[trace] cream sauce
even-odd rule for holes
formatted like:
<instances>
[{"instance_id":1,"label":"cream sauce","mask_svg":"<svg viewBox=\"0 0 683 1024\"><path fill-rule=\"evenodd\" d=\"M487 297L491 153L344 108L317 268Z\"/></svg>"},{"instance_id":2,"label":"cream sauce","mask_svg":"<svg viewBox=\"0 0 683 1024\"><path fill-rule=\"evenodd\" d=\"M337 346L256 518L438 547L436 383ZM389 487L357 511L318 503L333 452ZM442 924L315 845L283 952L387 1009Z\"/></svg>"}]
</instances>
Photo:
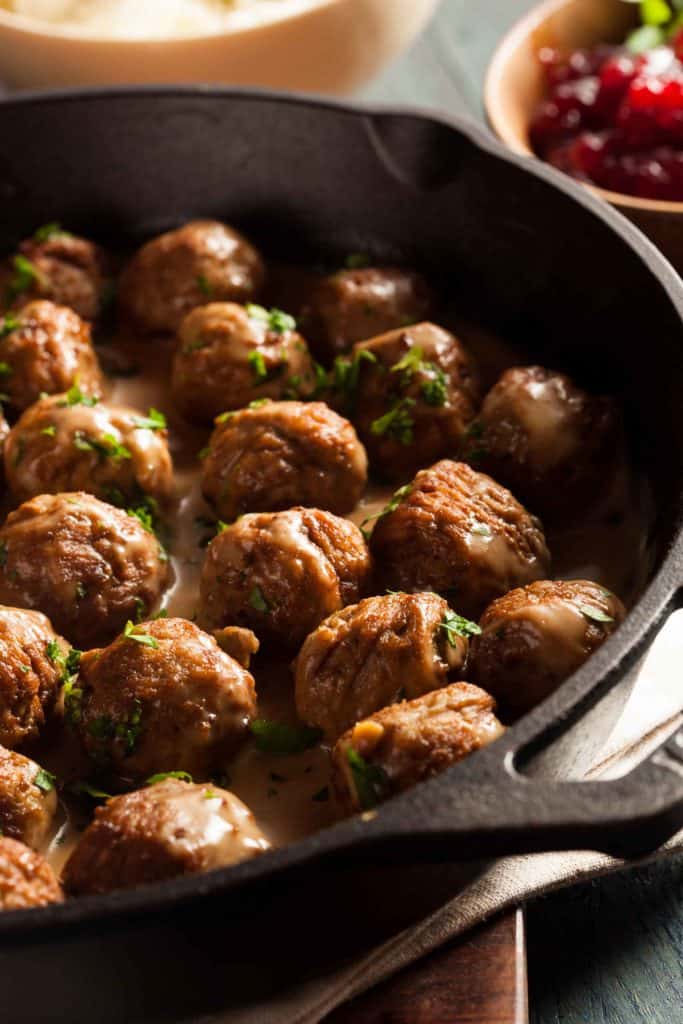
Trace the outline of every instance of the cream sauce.
<instances>
[{"instance_id":1,"label":"cream sauce","mask_svg":"<svg viewBox=\"0 0 683 1024\"><path fill-rule=\"evenodd\" d=\"M106 401L136 408L144 414L152 405L167 415L175 471L176 503L170 522L170 553L175 578L163 602L170 615L193 618L197 609L199 579L204 556L202 544L210 539L215 515L201 497L199 451L206 445L209 431L189 426L174 413L169 391L171 343L116 339L98 350L109 381ZM634 601L647 579L650 567L644 552L649 509L646 488L623 467L610 496L577 527L549 537L556 576L592 579L615 591L628 605ZM297 755L265 755L248 744L226 768L227 787L251 809L261 830L274 846L284 845L318 831L335 820L335 805L330 793L329 753L322 746ZM252 666L257 686L260 718L296 723L292 672L287 661L274 661L258 656ZM79 829L62 808L46 851L54 867L60 871L78 837ZM486 363L498 373L507 366L519 363L497 338L463 328L459 335L476 353L483 337ZM62 778L68 778L74 758L73 742L60 739L55 750L33 750L31 755ZM358 524L382 511L395 489L372 484L349 518ZM125 370L129 376L111 376L112 369ZM487 539L475 533L472 542L488 543Z\"/></svg>"}]
</instances>

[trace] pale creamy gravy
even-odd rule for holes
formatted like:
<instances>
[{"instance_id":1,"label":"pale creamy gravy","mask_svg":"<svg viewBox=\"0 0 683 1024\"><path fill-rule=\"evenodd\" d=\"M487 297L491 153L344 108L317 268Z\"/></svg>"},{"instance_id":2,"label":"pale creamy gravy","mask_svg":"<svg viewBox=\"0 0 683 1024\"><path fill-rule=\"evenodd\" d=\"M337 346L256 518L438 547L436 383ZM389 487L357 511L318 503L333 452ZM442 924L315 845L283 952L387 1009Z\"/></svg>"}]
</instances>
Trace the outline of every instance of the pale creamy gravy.
<instances>
[{"instance_id":1,"label":"pale creamy gravy","mask_svg":"<svg viewBox=\"0 0 683 1024\"><path fill-rule=\"evenodd\" d=\"M206 523L216 516L201 497L199 485L200 466L199 451L206 445L209 431L189 426L175 415L168 390L172 343L119 339L97 349L106 372L115 367L140 370L133 376L110 376L106 401L131 406L145 412L153 405L168 417L178 502L169 522L171 560L175 578L163 602L170 615L192 618L197 611L198 585L205 549L200 544L213 534ZM644 552L649 513L646 488L623 468L611 495L577 527L548 535L555 576L593 579L614 591L629 605L636 599L651 570ZM334 804L329 793L328 752L320 747L295 756L264 755L247 744L240 755L226 767L229 788L251 809L269 841L282 846L319 830L335 820ZM258 657L253 665L259 698L259 716L276 720L296 722L289 660ZM459 324L462 339L486 365L485 384L509 365L520 364L520 355L511 353L498 339L480 330ZM60 871L80 833L62 807L46 852L55 869ZM63 778L73 767L73 741L62 740L54 750L34 750L31 755ZM372 484L350 518L357 523L382 511L394 489Z\"/></svg>"}]
</instances>

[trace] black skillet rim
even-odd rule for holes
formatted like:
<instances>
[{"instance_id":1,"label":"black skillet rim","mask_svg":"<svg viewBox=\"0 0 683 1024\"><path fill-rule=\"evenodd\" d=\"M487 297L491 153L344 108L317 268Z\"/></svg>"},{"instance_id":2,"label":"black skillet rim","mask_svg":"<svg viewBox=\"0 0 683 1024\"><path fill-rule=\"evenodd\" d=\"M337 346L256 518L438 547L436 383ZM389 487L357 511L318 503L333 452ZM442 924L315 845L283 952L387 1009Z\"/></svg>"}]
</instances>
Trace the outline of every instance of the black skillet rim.
<instances>
[{"instance_id":1,"label":"black skillet rim","mask_svg":"<svg viewBox=\"0 0 683 1024\"><path fill-rule=\"evenodd\" d=\"M33 91L2 99L1 104L20 108L92 100L192 98L235 99L332 110L362 118L385 115L429 120L463 135L473 146L549 184L599 218L635 252L665 291L683 323L683 281L653 243L616 210L565 175L542 162L511 152L487 130L468 117L456 117L433 109L390 104L370 104L276 91L206 85L134 86ZM361 837L365 822L355 817L284 848L228 868L93 897L87 897L41 908L7 912L0 917L0 938L34 932L43 936L46 931L179 906L273 877L287 870L354 845ZM498 763L511 762L518 750L560 722L569 709L592 696L614 673L623 673L635 663L650 632L683 581L683 485L675 536L660 568L621 628L592 658L551 697L507 732L494 746ZM443 775L388 803L400 802L410 812L411 795L451 777L462 767L457 765ZM491 766L494 761L482 751L467 760L470 768ZM375 840L382 841L381 828L376 829Z\"/></svg>"}]
</instances>

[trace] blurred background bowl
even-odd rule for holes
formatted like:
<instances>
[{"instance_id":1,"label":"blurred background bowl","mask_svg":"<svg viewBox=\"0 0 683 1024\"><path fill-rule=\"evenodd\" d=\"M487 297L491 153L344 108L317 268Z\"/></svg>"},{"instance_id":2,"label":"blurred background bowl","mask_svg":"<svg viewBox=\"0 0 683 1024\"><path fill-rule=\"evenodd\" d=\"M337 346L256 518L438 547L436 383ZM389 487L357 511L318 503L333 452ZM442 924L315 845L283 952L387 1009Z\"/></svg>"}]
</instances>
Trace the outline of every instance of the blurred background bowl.
<instances>
[{"instance_id":1,"label":"blurred background bowl","mask_svg":"<svg viewBox=\"0 0 683 1024\"><path fill-rule=\"evenodd\" d=\"M12 88L43 88L127 83L204 82L345 94L366 82L414 41L440 0L315 0L310 9L288 14L286 1L274 7L272 14L260 24L210 34L149 40L109 38L87 33L76 26L57 25L0 11L0 80Z\"/></svg>"},{"instance_id":2,"label":"blurred background bowl","mask_svg":"<svg viewBox=\"0 0 683 1024\"><path fill-rule=\"evenodd\" d=\"M548 0L515 25L497 48L488 71L485 88L485 106L491 125L503 141L517 153L533 156L529 138L529 126L535 109L546 93L545 75L537 54L544 47L550 47L567 54L578 47L592 46L599 42L622 42L636 21L637 7L619 0ZM683 274L683 202L670 202L642 199L586 185L590 190L610 202L646 233L671 261L679 272Z\"/></svg>"}]
</instances>

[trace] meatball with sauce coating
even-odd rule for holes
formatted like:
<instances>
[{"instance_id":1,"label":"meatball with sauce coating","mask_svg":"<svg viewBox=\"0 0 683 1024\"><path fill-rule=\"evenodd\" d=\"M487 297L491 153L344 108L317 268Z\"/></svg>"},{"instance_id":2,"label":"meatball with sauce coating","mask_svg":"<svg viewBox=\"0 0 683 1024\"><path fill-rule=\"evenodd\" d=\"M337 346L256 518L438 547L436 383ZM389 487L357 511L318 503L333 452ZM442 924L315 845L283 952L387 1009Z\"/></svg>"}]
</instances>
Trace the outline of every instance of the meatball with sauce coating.
<instances>
[{"instance_id":1,"label":"meatball with sauce coating","mask_svg":"<svg viewBox=\"0 0 683 1024\"><path fill-rule=\"evenodd\" d=\"M512 591L490 604L480 620L481 634L473 639L469 677L493 694L506 714L515 718L530 710L547 697L588 659L593 652L611 635L625 617L625 610L620 600L602 587L590 581L574 580L570 581L540 581Z\"/></svg>"},{"instance_id":2,"label":"meatball with sauce coating","mask_svg":"<svg viewBox=\"0 0 683 1024\"><path fill-rule=\"evenodd\" d=\"M10 432L4 451L6 479L16 501L25 501L39 494L68 492L82 490L118 504L135 505L146 495L163 507L169 504L173 491L173 467L168 447L165 417L153 409L147 416L130 408L99 403L75 388L64 394L45 397L26 410Z\"/></svg>"},{"instance_id":3,"label":"meatball with sauce coating","mask_svg":"<svg viewBox=\"0 0 683 1024\"><path fill-rule=\"evenodd\" d=\"M22 843L9 837L0 836L0 911L13 911L62 902L64 897L58 880L52 869L43 857Z\"/></svg>"},{"instance_id":4,"label":"meatball with sauce coating","mask_svg":"<svg viewBox=\"0 0 683 1024\"><path fill-rule=\"evenodd\" d=\"M77 727L83 746L96 765L130 786L159 773L182 769L199 781L223 773L226 762L249 735L249 726L256 713L255 683L250 673L219 647L216 639L182 618L162 618L130 627L108 647L82 654L78 684L82 692Z\"/></svg>"},{"instance_id":5,"label":"meatball with sauce coating","mask_svg":"<svg viewBox=\"0 0 683 1024\"><path fill-rule=\"evenodd\" d=\"M350 414L367 449L373 469L388 480L407 480L420 468L440 458L457 452L466 429L476 412L479 396L475 370L470 358L460 341L451 333L431 323L421 323L414 326L390 332L355 346L350 360L358 365L357 387L350 397L354 411Z\"/></svg>"},{"instance_id":6,"label":"meatball with sauce coating","mask_svg":"<svg viewBox=\"0 0 683 1024\"><path fill-rule=\"evenodd\" d=\"M320 510L296 507L282 512L245 515L218 535L209 546L201 577L199 621L207 630L235 624L251 628L261 640L273 642L295 650L323 619L344 606L358 601L367 588L370 574L369 554L360 530L350 522Z\"/></svg>"},{"instance_id":7,"label":"meatball with sauce coating","mask_svg":"<svg viewBox=\"0 0 683 1024\"><path fill-rule=\"evenodd\" d=\"M326 509L340 515L351 512L359 501L367 482L367 457L352 425L321 402L304 403L291 401L265 404L219 417L203 466L202 491L205 498L216 510L221 519L229 522L245 512L284 510L296 504Z\"/></svg>"},{"instance_id":8,"label":"meatball with sauce coating","mask_svg":"<svg viewBox=\"0 0 683 1024\"><path fill-rule=\"evenodd\" d=\"M370 809L378 803L438 774L500 737L505 730L495 715L495 701L490 695L477 687L464 682L456 682L410 701L394 704L359 722L338 740L332 754L333 785L338 802L348 814Z\"/></svg>"},{"instance_id":9,"label":"meatball with sauce coating","mask_svg":"<svg viewBox=\"0 0 683 1024\"><path fill-rule=\"evenodd\" d=\"M212 785L197 785L168 778L144 789L113 798L96 810L94 820L84 833L64 869L64 887L70 895L92 895L228 866L253 857L271 848L248 808L232 793Z\"/></svg>"},{"instance_id":10,"label":"meatball with sauce coating","mask_svg":"<svg viewBox=\"0 0 683 1024\"><path fill-rule=\"evenodd\" d=\"M48 225L31 238L22 242L16 255L8 260L0 273L0 294L4 294L6 308L18 309L35 299L43 299L69 308L85 320L94 321L101 311L107 291L106 259L102 250L92 242L59 229L56 225Z\"/></svg>"},{"instance_id":11,"label":"meatball with sauce coating","mask_svg":"<svg viewBox=\"0 0 683 1024\"><path fill-rule=\"evenodd\" d=\"M490 601L512 589L548 575L550 559L540 521L528 513L512 494L489 477L473 470L466 464L444 460L418 473L413 482L398 492L386 513L379 517L371 538L370 546L379 579L384 587L410 591L433 590L446 596L459 611L471 618L477 618Z\"/></svg>"},{"instance_id":12,"label":"meatball with sauce coating","mask_svg":"<svg viewBox=\"0 0 683 1024\"><path fill-rule=\"evenodd\" d=\"M581 514L587 503L594 502L612 476L620 449L621 434L616 410L611 399L591 396L581 390L565 375L537 366L513 368L505 372L485 398L481 412L470 428L462 450L463 458L476 468L488 473L510 489L535 512L542 516L563 519Z\"/></svg>"},{"instance_id":13,"label":"meatball with sauce coating","mask_svg":"<svg viewBox=\"0 0 683 1024\"><path fill-rule=\"evenodd\" d=\"M122 311L140 328L149 333L174 332L189 312L210 302L249 302L256 297L263 283L265 272L263 262L258 252L243 236L227 225L211 220L196 220L151 240L138 251L122 275L119 294Z\"/></svg>"},{"instance_id":14,"label":"meatball with sauce coating","mask_svg":"<svg viewBox=\"0 0 683 1024\"><path fill-rule=\"evenodd\" d=\"M12 607L0 607L0 744L13 749L39 736L53 711L61 684L65 659L69 651L69 644L56 633L47 617L41 612ZM0 554L6 554L8 548L0 541Z\"/></svg>"},{"instance_id":15,"label":"meatball with sauce coating","mask_svg":"<svg viewBox=\"0 0 683 1024\"><path fill-rule=\"evenodd\" d=\"M327 740L332 742L355 723L376 711L405 697L413 698L443 686L462 675L468 652L467 628L458 628L458 623L475 628L450 610L446 601L432 593L409 594L397 593L367 599L331 615L306 639L295 663L296 706L299 717L308 724L323 731Z\"/></svg>"},{"instance_id":16,"label":"meatball with sauce coating","mask_svg":"<svg viewBox=\"0 0 683 1024\"><path fill-rule=\"evenodd\" d=\"M43 395L67 391L75 382L89 395L100 395L103 388L103 378L91 339L90 326L72 310L48 301L34 301L15 313L8 313L0 323L0 364L2 368L1 385L9 406L16 413L22 412Z\"/></svg>"},{"instance_id":17,"label":"meatball with sauce coating","mask_svg":"<svg viewBox=\"0 0 683 1024\"><path fill-rule=\"evenodd\" d=\"M57 797L53 776L29 758L0 746L0 834L18 840L35 849L40 848L48 837L57 808Z\"/></svg>"},{"instance_id":18,"label":"meatball with sauce coating","mask_svg":"<svg viewBox=\"0 0 683 1024\"><path fill-rule=\"evenodd\" d=\"M434 302L431 290L420 274L404 269L387 267L368 267L343 270L322 279L313 290L302 312L302 327L317 355L324 362L331 362L335 356L348 352L355 343L424 319L431 314Z\"/></svg>"},{"instance_id":19,"label":"meatball with sauce coating","mask_svg":"<svg viewBox=\"0 0 683 1024\"><path fill-rule=\"evenodd\" d=\"M26 502L8 516L0 531L0 550L4 554L0 572L0 601L21 607L42 609L49 615L56 628L78 647L87 648L110 641L130 620L155 611L169 578L167 559L155 536L147 531L137 518L90 495L78 492L55 495L41 495Z\"/></svg>"},{"instance_id":20,"label":"meatball with sauce coating","mask_svg":"<svg viewBox=\"0 0 683 1024\"><path fill-rule=\"evenodd\" d=\"M184 417L199 423L210 423L221 413L242 408L251 402L266 398L276 399L311 394L315 385L314 367L305 342L297 332L294 319L277 311L268 312L259 306L240 306L233 303L213 303L191 312L181 323L177 350L173 362L171 388L173 400Z\"/></svg>"}]
</instances>

